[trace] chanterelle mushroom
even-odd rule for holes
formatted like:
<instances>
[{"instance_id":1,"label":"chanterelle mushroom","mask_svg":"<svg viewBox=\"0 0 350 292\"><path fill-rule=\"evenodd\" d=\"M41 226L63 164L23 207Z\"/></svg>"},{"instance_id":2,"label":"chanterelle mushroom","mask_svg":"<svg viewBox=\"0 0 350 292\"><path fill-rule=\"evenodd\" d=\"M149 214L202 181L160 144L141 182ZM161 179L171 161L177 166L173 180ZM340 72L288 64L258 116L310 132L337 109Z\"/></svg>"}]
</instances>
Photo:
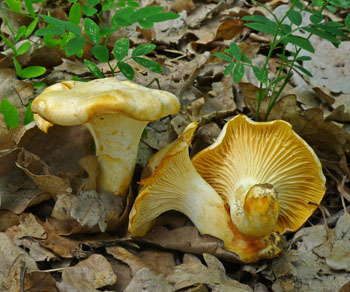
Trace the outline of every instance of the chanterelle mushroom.
<instances>
[{"instance_id":1,"label":"chanterelle mushroom","mask_svg":"<svg viewBox=\"0 0 350 292\"><path fill-rule=\"evenodd\" d=\"M212 187L201 177L192 164L188 152L188 148L194 131L196 127L196 123L191 123L179 137L174 142L158 152L150 161L148 166L153 173L147 178L140 181L144 187L138 196L131 211L129 219L129 230L132 236L144 236L150 229L153 225L156 217L169 210L176 210L187 215L202 234L208 234L221 239L224 243L225 248L238 254L239 258L245 262L252 262L260 259L273 257L279 254L283 240L278 234L272 233L256 240L247 240L237 232L231 220L228 208L224 201Z\"/></svg>"},{"instance_id":2,"label":"chanterelle mushroom","mask_svg":"<svg viewBox=\"0 0 350 292\"><path fill-rule=\"evenodd\" d=\"M200 174L216 191L229 206L232 221L235 227L242 236L248 238L259 238L276 231L282 234L287 231L295 231L308 219L322 199L325 192L325 178L322 172L322 166L312 148L295 133L289 123L280 120L269 122L254 122L242 115L238 115L226 124L215 143L198 153L192 160L194 166Z\"/></svg>"},{"instance_id":3,"label":"chanterelle mushroom","mask_svg":"<svg viewBox=\"0 0 350 292\"><path fill-rule=\"evenodd\" d=\"M146 88L128 81L119 81L115 78L96 79L90 82L67 81L59 83L49 87L33 101L32 106L35 121L38 127L45 132L54 124L70 126L83 124L91 133L95 142L99 165L98 190L110 191L115 194L125 194L132 178L140 138L143 131L148 122L152 121L171 114L176 114L180 108L179 100L173 94L164 91Z\"/></svg>"}]
</instances>

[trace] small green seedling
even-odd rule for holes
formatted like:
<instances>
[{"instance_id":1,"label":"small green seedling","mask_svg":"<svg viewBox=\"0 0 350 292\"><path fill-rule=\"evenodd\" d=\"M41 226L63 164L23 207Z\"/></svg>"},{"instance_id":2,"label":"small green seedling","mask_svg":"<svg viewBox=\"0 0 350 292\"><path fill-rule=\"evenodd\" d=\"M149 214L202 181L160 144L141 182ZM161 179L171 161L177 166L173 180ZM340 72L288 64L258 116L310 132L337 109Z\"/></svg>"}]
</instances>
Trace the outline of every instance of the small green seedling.
<instances>
[{"instance_id":1,"label":"small green seedling","mask_svg":"<svg viewBox=\"0 0 350 292\"><path fill-rule=\"evenodd\" d=\"M6 99L4 97L0 103L0 114L3 114L4 118L6 124L8 129L19 126L20 124L20 118L17 110L15 106L10 102ZM31 110L31 102L32 104L31 100L30 102L26 108L25 113L23 120L23 125L24 125L28 124L34 120L34 118L33 114Z\"/></svg>"},{"instance_id":2,"label":"small green seedling","mask_svg":"<svg viewBox=\"0 0 350 292\"><path fill-rule=\"evenodd\" d=\"M267 97L269 102L264 120L267 120L272 109L280 97L292 74L293 70L298 70L309 76L312 76L310 72L301 66L299 62L304 61L308 61L313 58L308 55L299 55L304 50L312 54L315 51L309 39L313 34L329 41L337 48L340 44L342 39L348 38L344 31L350 31L350 14L345 18L345 24L333 21L327 21L323 13L325 9L329 9L333 11L338 7L346 8L350 7L349 1L333 0L335 1L312 0L312 5L304 6L303 1L292 0L290 7L285 16L280 19L264 4L254 1L252 1L267 10L272 17L272 20L264 16L258 15L252 15L243 17L246 26L260 32L271 34L273 37L269 44L269 49L265 63L262 67L254 66L249 58L241 52L239 46L235 43L231 43L228 49L223 53L215 53L214 55L228 62L229 64L224 71L224 75L232 74L234 82L240 82L245 73L245 67L251 67L256 77L260 82L260 86L257 95L258 102L256 112L256 120L259 121L261 102ZM268 68L269 60L274 55L280 57L281 61L277 74L273 79L268 77ZM312 22L308 25L303 25L304 11ZM306 37L301 36L296 33L301 31L306 32ZM286 45L292 45L293 50L288 50ZM291 24L284 23L288 18Z\"/></svg>"}]
</instances>

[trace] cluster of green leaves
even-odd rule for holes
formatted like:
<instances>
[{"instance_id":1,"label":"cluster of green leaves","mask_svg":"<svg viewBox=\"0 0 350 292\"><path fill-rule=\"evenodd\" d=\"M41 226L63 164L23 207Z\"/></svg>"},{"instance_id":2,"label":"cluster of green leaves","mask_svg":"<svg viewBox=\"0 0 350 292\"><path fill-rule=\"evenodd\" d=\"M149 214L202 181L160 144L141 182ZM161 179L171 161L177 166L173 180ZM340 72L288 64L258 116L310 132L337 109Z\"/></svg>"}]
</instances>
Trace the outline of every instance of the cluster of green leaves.
<instances>
[{"instance_id":1,"label":"cluster of green leaves","mask_svg":"<svg viewBox=\"0 0 350 292\"><path fill-rule=\"evenodd\" d=\"M76 0L70 0L70 2L76 2L70 8L68 21L61 20L50 16L40 14L40 17L49 25L36 31L35 35L43 37L45 45L50 46L58 46L63 49L68 57L75 55L81 57L83 53L83 49L86 43L90 43L92 46L91 53L99 62L108 63L113 75L117 67L129 79L133 79L134 75L133 68L125 62L129 59L132 59L141 65L154 72L162 74L162 70L158 63L148 59L139 57L150 53L156 46L151 44L141 45L133 50L131 58L128 58L128 53L130 46L129 40L125 38L119 39L115 44L112 52L118 63L114 67L110 61L110 53L107 46L110 34L122 27L126 27L137 23L144 28L149 28L153 27L154 23L170 20L179 17L177 13L163 12L164 7L152 6L142 8L138 8L138 3L134 1L120 1L116 2L111 0L88 0L81 5L80 1ZM94 63L86 59L83 61L96 78L103 78L104 76L100 69ZM119 9L112 18L110 24L105 25L101 18L101 13L113 9ZM83 16L83 30L79 25L82 19ZM102 6L99 10L94 7L99 4Z\"/></svg>"},{"instance_id":2,"label":"cluster of green leaves","mask_svg":"<svg viewBox=\"0 0 350 292\"><path fill-rule=\"evenodd\" d=\"M110 59L111 55L107 46L111 33L122 27L126 27L137 23L142 27L148 29L153 27L154 23L178 18L179 14L168 12L163 12L164 7L152 6L140 8L138 2L133 0L68 0L72 5L69 12L69 20L58 19L49 15L36 14L33 7L33 3L43 2L47 0L24 0L26 14L24 11L21 0L5 0L7 7L0 6L3 11L5 21L11 32L11 36L0 35L14 54L13 60L17 75L23 78L31 78L40 76L46 72L46 68L41 66L33 66L22 68L16 57L26 53L34 44L28 39L32 34L43 38L44 45L48 47L57 47L65 51L67 58L75 55L82 57L86 43L90 43L92 47L91 51L94 58L100 62L108 63L113 75L117 67L129 79L133 79L135 70L126 62L131 59L150 70L157 73L163 73L160 65L154 61L140 57L148 54L155 49L155 45L149 44L139 46L134 49L129 59L128 55L130 46L129 40L124 38L117 41L114 46L112 53L118 62L114 66ZM16 31L6 17L6 12L10 11L29 17L34 20L27 26L22 26ZM103 74L92 60L83 59L85 64L95 77L104 78ZM104 23L102 13L109 10L117 10L110 23ZM36 28L40 20L48 24L43 28Z\"/></svg>"},{"instance_id":3,"label":"cluster of green leaves","mask_svg":"<svg viewBox=\"0 0 350 292\"><path fill-rule=\"evenodd\" d=\"M271 14L272 20L264 16L258 15L245 16L242 19L247 22L244 25L257 31L273 35L273 37L269 44L269 49L266 60L262 68L253 65L250 59L241 52L239 46L232 42L227 50L223 53L215 53L216 56L230 63L224 71L224 75L232 74L234 82L240 82L245 73L245 67L251 67L256 77L260 82L260 87L257 96L258 103L256 111L256 120L259 120L261 103L264 98L268 96L268 107L264 119L267 120L272 109L278 100L290 77L293 69L298 70L309 76L312 76L310 72L300 65L299 62L304 61L308 61L312 59L310 55L315 52L314 48L309 39L313 34L329 41L337 48L340 44L342 39L347 39L346 31L350 31L350 14L345 18L345 24L333 21L327 21L323 14L325 9L330 9L333 11L338 7L346 8L350 7L349 1L335 0L326 1L320 0L312 0L312 5L304 6L301 1L292 0L290 7L286 14L280 19L265 5L256 1L253 1L263 7ZM271 79L268 76L268 63L270 58L275 55L281 57L281 63L278 71L275 77ZM308 15L310 22L308 25L303 25L303 15ZM296 32L305 32L308 34L304 37ZM310 54L300 55L302 50L306 51ZM287 45L291 45L293 49L287 51ZM291 24L286 24L287 18Z\"/></svg>"},{"instance_id":4,"label":"cluster of green leaves","mask_svg":"<svg viewBox=\"0 0 350 292\"><path fill-rule=\"evenodd\" d=\"M9 38L4 35L0 33L0 36L2 39L12 51L13 55L12 59L16 70L16 74L20 77L25 78L32 78L40 76L46 72L46 68L41 66L28 66L23 69L18 61L18 57L26 53L34 44L29 41L29 37L33 34L38 22L38 18L34 12L33 3L41 2L39 0L25 0L24 2L26 9L28 12L27 16L32 19L32 20L28 26L22 25L16 31L7 16L7 8L0 6L0 7L3 12L3 19L9 30L11 34L11 38ZM4 0L7 5L8 9L15 13L22 14L22 4L20 0ZM20 43L18 42L22 39L25 39Z\"/></svg>"},{"instance_id":5,"label":"cluster of green leaves","mask_svg":"<svg viewBox=\"0 0 350 292\"><path fill-rule=\"evenodd\" d=\"M0 103L0 114L3 114L5 122L9 130L10 129L20 125L20 118L17 110L15 106L10 102L6 99L4 97ZM31 101L26 108L25 113L23 120L23 125L25 125L29 123L34 120L33 114L31 110Z\"/></svg>"}]
</instances>

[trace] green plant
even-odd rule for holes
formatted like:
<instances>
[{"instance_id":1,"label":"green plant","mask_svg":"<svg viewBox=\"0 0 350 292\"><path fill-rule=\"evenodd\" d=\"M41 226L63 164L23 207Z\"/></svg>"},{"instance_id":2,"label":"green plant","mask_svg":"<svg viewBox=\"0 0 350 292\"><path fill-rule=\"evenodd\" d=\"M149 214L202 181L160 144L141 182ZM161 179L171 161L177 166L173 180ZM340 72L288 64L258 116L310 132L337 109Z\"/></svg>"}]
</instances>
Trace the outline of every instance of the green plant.
<instances>
[{"instance_id":1,"label":"green plant","mask_svg":"<svg viewBox=\"0 0 350 292\"><path fill-rule=\"evenodd\" d=\"M228 49L223 53L215 53L214 55L230 63L224 70L224 75L232 74L234 82L239 82L245 74L245 67L251 67L260 84L257 96L256 120L259 121L261 103L266 97L268 100L268 105L264 120L267 120L270 113L288 82L292 74L293 70L298 70L307 75L312 76L310 72L301 66L298 62L311 60L311 56L305 55L301 55L302 49L312 54L314 50L313 46L309 39L313 34L329 41L337 48L340 44L342 39L348 38L344 31L349 31L350 23L350 14L345 18L345 24L333 21L328 21L323 14L324 9L331 9L333 12L337 7L348 8L350 7L349 1L336 0L330 1L314 0L306 6L303 5L302 1L292 0L289 9L285 15L280 19L264 4L254 1L253 2L267 10L272 17L272 19L259 15L252 15L243 17L246 26L260 32L271 34L273 37L269 44L269 50L264 64L262 68L253 65L250 59L241 52L239 46L235 43L231 43ZM269 60L274 55L280 57L281 61L279 68L275 77L271 78L268 77L269 69L268 71ZM303 21L305 16L305 11L310 20L310 25L303 25ZM307 32L306 37L302 36L297 32ZM287 49L287 45L292 45L293 50ZM287 18L291 24L285 24Z\"/></svg>"},{"instance_id":2,"label":"green plant","mask_svg":"<svg viewBox=\"0 0 350 292\"><path fill-rule=\"evenodd\" d=\"M138 8L138 3L134 1L94 0L81 1L75 0L70 0L73 4L70 8L68 21L61 20L47 15L39 15L48 25L44 28L38 29L35 33L36 36L42 36L46 46L58 46L65 51L67 57L75 55L81 57L83 53L83 49L86 44L90 42L92 55L100 62L108 64L113 76L117 67L131 81L134 77L134 69L126 62L131 59L144 67L156 73L162 73L161 67L157 62L141 57L150 53L156 46L152 44L146 44L140 45L132 51L131 57L127 57L130 47L130 41L126 38L120 38L114 45L112 52L117 62L114 66L110 59L110 53L107 46L111 33L117 30L121 27L126 27L137 23L142 27L148 29L153 27L154 23L174 19L180 16L178 14L169 12L162 12L164 8L157 6L153 6ZM98 68L94 62L84 59L84 63L95 77L100 78L104 77L103 72ZM106 10L118 10L114 15L109 25L104 23L101 14ZM83 15L83 29L79 26ZM100 9L94 8L100 4Z\"/></svg>"},{"instance_id":3,"label":"green plant","mask_svg":"<svg viewBox=\"0 0 350 292\"><path fill-rule=\"evenodd\" d=\"M9 130L10 129L20 125L20 118L17 110L15 106L10 102L6 99L4 97L0 103L0 114L3 114L5 122ZM26 108L23 120L23 125L25 125L29 123L34 120L33 114L31 110L31 102L32 104L31 100L30 102Z\"/></svg>"},{"instance_id":4,"label":"green plant","mask_svg":"<svg viewBox=\"0 0 350 292\"><path fill-rule=\"evenodd\" d=\"M2 17L10 32L10 37L6 37L5 35L0 33L0 36L7 46L11 49L13 54L12 58L17 75L22 78L32 78L40 76L46 72L46 68L42 66L28 66L23 69L18 60L18 57L28 52L32 45L36 45L29 40L29 38L33 33L36 27L38 22L38 18L34 12L33 3L41 1L29 0L25 0L24 2L26 9L29 12L26 14L22 13L22 4L20 0L4 0L8 7L0 6L0 8L3 13ZM22 25L16 31L7 16L7 11L11 11L15 13L24 15L32 19L31 23L28 26ZM25 39L21 43L20 42L21 39Z\"/></svg>"}]
</instances>

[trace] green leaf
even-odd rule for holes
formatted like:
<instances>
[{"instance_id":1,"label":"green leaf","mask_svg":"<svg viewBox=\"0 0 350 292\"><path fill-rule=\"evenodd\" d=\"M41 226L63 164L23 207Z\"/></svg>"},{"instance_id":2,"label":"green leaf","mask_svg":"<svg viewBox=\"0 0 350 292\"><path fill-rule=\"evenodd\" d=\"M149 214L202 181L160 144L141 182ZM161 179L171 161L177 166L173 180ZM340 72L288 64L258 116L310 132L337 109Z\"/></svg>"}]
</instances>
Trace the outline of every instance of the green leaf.
<instances>
[{"instance_id":1,"label":"green leaf","mask_svg":"<svg viewBox=\"0 0 350 292\"><path fill-rule=\"evenodd\" d=\"M280 27L279 35L283 35L290 34L292 30L291 26L286 24L281 24Z\"/></svg>"},{"instance_id":2,"label":"green leaf","mask_svg":"<svg viewBox=\"0 0 350 292\"><path fill-rule=\"evenodd\" d=\"M15 57L13 57L13 61L15 68L17 77L18 75L19 77L22 70L22 68L20 64Z\"/></svg>"},{"instance_id":3,"label":"green leaf","mask_svg":"<svg viewBox=\"0 0 350 292\"><path fill-rule=\"evenodd\" d=\"M308 61L312 60L312 57L310 56L300 56L296 58L296 61Z\"/></svg>"},{"instance_id":4,"label":"green leaf","mask_svg":"<svg viewBox=\"0 0 350 292\"><path fill-rule=\"evenodd\" d=\"M87 16L91 17L91 16L95 15L98 10L95 8L88 6L84 4L83 3L82 9L83 7L83 13Z\"/></svg>"},{"instance_id":5,"label":"green leaf","mask_svg":"<svg viewBox=\"0 0 350 292\"><path fill-rule=\"evenodd\" d=\"M344 25L345 23L345 27L350 28L350 13L346 16L345 21Z\"/></svg>"},{"instance_id":6,"label":"green leaf","mask_svg":"<svg viewBox=\"0 0 350 292\"><path fill-rule=\"evenodd\" d=\"M138 21L160 13L164 8L165 7L155 6L148 6L139 9L135 11L131 18L135 21Z\"/></svg>"},{"instance_id":7,"label":"green leaf","mask_svg":"<svg viewBox=\"0 0 350 292\"><path fill-rule=\"evenodd\" d=\"M231 63L233 61L231 57L230 57L225 54L219 52L215 52L217 53L214 53L214 56L222 59L226 61Z\"/></svg>"},{"instance_id":8,"label":"green leaf","mask_svg":"<svg viewBox=\"0 0 350 292\"><path fill-rule=\"evenodd\" d=\"M65 52L67 57L69 57L78 53L84 46L86 42L86 40L85 38L80 36L76 36L76 37L71 38L68 42L66 46Z\"/></svg>"},{"instance_id":9,"label":"green leaf","mask_svg":"<svg viewBox=\"0 0 350 292\"><path fill-rule=\"evenodd\" d=\"M287 15L290 21L294 24L298 26L300 26L302 22L302 16L300 12L294 10L290 10Z\"/></svg>"},{"instance_id":10,"label":"green leaf","mask_svg":"<svg viewBox=\"0 0 350 292\"><path fill-rule=\"evenodd\" d=\"M17 52L17 51L15 47L10 40L5 37L4 35L0 34L0 36L8 46L9 47L10 47L16 56Z\"/></svg>"},{"instance_id":11,"label":"green leaf","mask_svg":"<svg viewBox=\"0 0 350 292\"><path fill-rule=\"evenodd\" d=\"M22 5L20 0L5 0L5 2L11 11L12 11L16 13L20 13L22 8Z\"/></svg>"},{"instance_id":12,"label":"green leaf","mask_svg":"<svg viewBox=\"0 0 350 292\"><path fill-rule=\"evenodd\" d=\"M114 47L113 52L114 57L119 61L120 61L125 57L128 55L128 51L130 47L130 44L128 39L126 38L121 38L115 43Z\"/></svg>"},{"instance_id":13,"label":"green leaf","mask_svg":"<svg viewBox=\"0 0 350 292\"><path fill-rule=\"evenodd\" d=\"M84 63L90 71L95 77L99 79L104 78L104 76L102 72L97 66L97 65L92 62L88 61L90 60L84 59Z\"/></svg>"},{"instance_id":14,"label":"green leaf","mask_svg":"<svg viewBox=\"0 0 350 292\"><path fill-rule=\"evenodd\" d=\"M23 124L26 125L33 121L34 121L34 116L32 111L31 108L32 101L31 100L26 108L23 121Z\"/></svg>"},{"instance_id":15,"label":"green leaf","mask_svg":"<svg viewBox=\"0 0 350 292\"><path fill-rule=\"evenodd\" d=\"M146 20L141 20L143 19L139 20L138 21L139 25L144 28L147 29L149 29L153 27L154 23L150 21Z\"/></svg>"},{"instance_id":16,"label":"green leaf","mask_svg":"<svg viewBox=\"0 0 350 292\"><path fill-rule=\"evenodd\" d=\"M312 2L315 6L320 7L323 5L324 1L322 0L312 0Z\"/></svg>"},{"instance_id":17,"label":"green leaf","mask_svg":"<svg viewBox=\"0 0 350 292\"><path fill-rule=\"evenodd\" d=\"M146 18L144 19L150 22L162 22L179 18L179 15L177 13L169 12L165 12L157 14L156 14Z\"/></svg>"},{"instance_id":18,"label":"green leaf","mask_svg":"<svg viewBox=\"0 0 350 292\"><path fill-rule=\"evenodd\" d=\"M46 86L47 85L43 82L33 82L34 89L36 89L41 88Z\"/></svg>"},{"instance_id":19,"label":"green leaf","mask_svg":"<svg viewBox=\"0 0 350 292\"><path fill-rule=\"evenodd\" d=\"M112 18L111 22L112 26L128 26L134 23L133 22L131 19L132 14L133 15L135 10L131 7L127 7L125 8L124 8L115 13L115 14Z\"/></svg>"},{"instance_id":20,"label":"green leaf","mask_svg":"<svg viewBox=\"0 0 350 292\"><path fill-rule=\"evenodd\" d=\"M65 29L69 31L70 32L74 33L76 35L80 35L80 36L82 35L81 30L79 26L67 21L64 22L65 28Z\"/></svg>"},{"instance_id":21,"label":"green leaf","mask_svg":"<svg viewBox=\"0 0 350 292\"><path fill-rule=\"evenodd\" d=\"M56 27L60 27L64 29L65 27L64 21L47 15L39 14L40 17L47 23L52 25Z\"/></svg>"},{"instance_id":22,"label":"green leaf","mask_svg":"<svg viewBox=\"0 0 350 292\"><path fill-rule=\"evenodd\" d=\"M133 50L132 55L133 57L137 56L141 56L146 55L153 51L156 47L156 45L154 44L143 44L138 46Z\"/></svg>"},{"instance_id":23,"label":"green leaf","mask_svg":"<svg viewBox=\"0 0 350 292\"><path fill-rule=\"evenodd\" d=\"M60 27L54 27L50 25L49 27L39 29L33 34L37 36L56 35L61 35L65 33L65 32L64 28Z\"/></svg>"},{"instance_id":24,"label":"green leaf","mask_svg":"<svg viewBox=\"0 0 350 292\"><path fill-rule=\"evenodd\" d=\"M25 54L30 48L31 47L31 43L28 41L26 42L24 42L17 50L17 56Z\"/></svg>"},{"instance_id":25,"label":"green leaf","mask_svg":"<svg viewBox=\"0 0 350 292\"><path fill-rule=\"evenodd\" d=\"M321 22L323 18L322 15L317 14L313 14L310 16L310 20L313 24L317 24Z\"/></svg>"},{"instance_id":26,"label":"green leaf","mask_svg":"<svg viewBox=\"0 0 350 292\"><path fill-rule=\"evenodd\" d=\"M245 62L249 64L252 64L251 60L245 55L242 53L241 54L241 61Z\"/></svg>"},{"instance_id":27,"label":"green leaf","mask_svg":"<svg viewBox=\"0 0 350 292\"><path fill-rule=\"evenodd\" d=\"M32 78L37 77L42 75L46 72L46 68L41 66L30 66L21 70L19 76L23 78Z\"/></svg>"},{"instance_id":28,"label":"green leaf","mask_svg":"<svg viewBox=\"0 0 350 292\"><path fill-rule=\"evenodd\" d=\"M27 26L20 26L18 29L16 36L14 40L15 43L17 43L21 37L25 34L27 28L25 27Z\"/></svg>"},{"instance_id":29,"label":"green leaf","mask_svg":"<svg viewBox=\"0 0 350 292\"><path fill-rule=\"evenodd\" d=\"M38 22L38 18L36 18L28 25L27 29L25 33L25 37L28 38L33 32L36 27L36 26Z\"/></svg>"},{"instance_id":30,"label":"green leaf","mask_svg":"<svg viewBox=\"0 0 350 292\"><path fill-rule=\"evenodd\" d=\"M272 21L267 18L267 17L259 15L247 15L249 16L245 16L241 18L244 21L252 21L258 23L266 24L271 22Z\"/></svg>"},{"instance_id":31,"label":"green leaf","mask_svg":"<svg viewBox=\"0 0 350 292\"><path fill-rule=\"evenodd\" d=\"M87 0L88 5L93 6L97 5L99 2L99 0Z\"/></svg>"},{"instance_id":32,"label":"green leaf","mask_svg":"<svg viewBox=\"0 0 350 292\"><path fill-rule=\"evenodd\" d=\"M233 78L234 82L238 83L239 82L240 82L244 74L244 65L242 63L238 63L235 67L233 71Z\"/></svg>"},{"instance_id":33,"label":"green leaf","mask_svg":"<svg viewBox=\"0 0 350 292\"><path fill-rule=\"evenodd\" d=\"M130 80L133 80L134 78L134 71L132 67L128 64L124 62L118 60L117 65L124 76Z\"/></svg>"},{"instance_id":34,"label":"green leaf","mask_svg":"<svg viewBox=\"0 0 350 292\"><path fill-rule=\"evenodd\" d=\"M271 21L271 22L265 24L259 23L245 23L244 25L255 30L266 33L274 35L276 31L277 26L276 23L275 23Z\"/></svg>"},{"instance_id":35,"label":"green leaf","mask_svg":"<svg viewBox=\"0 0 350 292\"><path fill-rule=\"evenodd\" d=\"M230 43L229 47L232 54L235 59L239 62L241 61L241 52L239 47L236 43L232 42L234 43Z\"/></svg>"},{"instance_id":36,"label":"green leaf","mask_svg":"<svg viewBox=\"0 0 350 292\"><path fill-rule=\"evenodd\" d=\"M305 74L310 77L314 77L313 76L308 70L303 67L296 64L294 64L294 68L295 67L301 71Z\"/></svg>"},{"instance_id":37,"label":"green leaf","mask_svg":"<svg viewBox=\"0 0 350 292\"><path fill-rule=\"evenodd\" d=\"M25 6L27 10L31 17L35 18L36 16L35 17L35 12L33 6L32 0L24 0L25 4Z\"/></svg>"},{"instance_id":38,"label":"green leaf","mask_svg":"<svg viewBox=\"0 0 350 292\"><path fill-rule=\"evenodd\" d=\"M235 63L233 63L233 62L229 64L225 69L223 73L225 77L226 76L230 74L231 72L232 74L233 68L234 70Z\"/></svg>"},{"instance_id":39,"label":"green leaf","mask_svg":"<svg viewBox=\"0 0 350 292\"><path fill-rule=\"evenodd\" d=\"M156 62L152 60L147 59L139 57L132 57L133 60L141 65L145 67L151 71L155 73L159 73L160 74L162 73L162 69L160 65Z\"/></svg>"},{"instance_id":40,"label":"green leaf","mask_svg":"<svg viewBox=\"0 0 350 292\"><path fill-rule=\"evenodd\" d=\"M256 77L261 83L265 84L267 80L266 81L264 70L261 69L255 66L253 66L253 72Z\"/></svg>"},{"instance_id":41,"label":"green leaf","mask_svg":"<svg viewBox=\"0 0 350 292\"><path fill-rule=\"evenodd\" d=\"M69 22L70 22L76 25L79 25L81 17L81 7L79 3L76 3L72 5L69 12Z\"/></svg>"},{"instance_id":42,"label":"green leaf","mask_svg":"<svg viewBox=\"0 0 350 292\"><path fill-rule=\"evenodd\" d=\"M304 30L311 33L311 34L316 35L324 39L328 40L332 42L338 42L339 44L339 40L335 37L327 32L321 30L316 28L308 27L304 27L303 30Z\"/></svg>"},{"instance_id":43,"label":"green leaf","mask_svg":"<svg viewBox=\"0 0 350 292\"><path fill-rule=\"evenodd\" d=\"M284 43L290 43L294 45L312 53L314 53L314 49L312 45L308 39L298 36L287 36L289 37L285 37L283 40Z\"/></svg>"},{"instance_id":44,"label":"green leaf","mask_svg":"<svg viewBox=\"0 0 350 292\"><path fill-rule=\"evenodd\" d=\"M98 61L103 62L108 62L109 58L109 52L106 46L100 45L95 45L91 50L93 55Z\"/></svg>"},{"instance_id":45,"label":"green leaf","mask_svg":"<svg viewBox=\"0 0 350 292\"><path fill-rule=\"evenodd\" d=\"M7 99L3 98L0 104L0 113L3 114L5 121L6 124L8 128L9 129L13 127L19 126L19 115L17 110L15 106L10 103Z\"/></svg>"},{"instance_id":46,"label":"green leaf","mask_svg":"<svg viewBox=\"0 0 350 292\"><path fill-rule=\"evenodd\" d=\"M89 18L85 18L84 21L84 26L85 32L87 36L90 40L96 44L98 44L101 40L101 36L99 35L100 29L98 25L91 19Z\"/></svg>"},{"instance_id":47,"label":"green leaf","mask_svg":"<svg viewBox=\"0 0 350 292\"><path fill-rule=\"evenodd\" d=\"M339 36L343 38L348 38L346 34L340 29L336 27L330 26L326 24L318 24L320 25L316 25L316 27L324 31L332 34L336 36Z\"/></svg>"}]
</instances>

